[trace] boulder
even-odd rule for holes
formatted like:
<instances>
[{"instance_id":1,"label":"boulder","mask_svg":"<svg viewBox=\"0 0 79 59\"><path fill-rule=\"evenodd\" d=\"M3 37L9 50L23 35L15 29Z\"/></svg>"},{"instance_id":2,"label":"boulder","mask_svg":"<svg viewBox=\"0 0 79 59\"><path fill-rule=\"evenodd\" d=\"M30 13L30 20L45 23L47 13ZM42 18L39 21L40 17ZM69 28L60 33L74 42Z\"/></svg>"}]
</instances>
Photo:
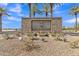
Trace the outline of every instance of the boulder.
<instances>
[{"instance_id":1,"label":"boulder","mask_svg":"<svg viewBox=\"0 0 79 59\"><path fill-rule=\"evenodd\" d=\"M6 39L6 35L4 34L0 34L0 40L5 39Z\"/></svg>"}]
</instances>

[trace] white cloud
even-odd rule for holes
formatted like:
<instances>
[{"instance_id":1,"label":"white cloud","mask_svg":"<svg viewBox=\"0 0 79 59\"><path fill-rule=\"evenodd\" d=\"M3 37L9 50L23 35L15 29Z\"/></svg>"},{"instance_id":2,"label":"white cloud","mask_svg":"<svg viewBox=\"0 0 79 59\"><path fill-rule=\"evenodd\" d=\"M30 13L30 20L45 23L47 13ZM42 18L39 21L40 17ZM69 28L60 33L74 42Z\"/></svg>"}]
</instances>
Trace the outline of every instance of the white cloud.
<instances>
[{"instance_id":1,"label":"white cloud","mask_svg":"<svg viewBox=\"0 0 79 59\"><path fill-rule=\"evenodd\" d=\"M6 25L12 23L9 21L4 21L1 23Z\"/></svg>"},{"instance_id":2,"label":"white cloud","mask_svg":"<svg viewBox=\"0 0 79 59\"><path fill-rule=\"evenodd\" d=\"M7 6L9 4L7 3L3 3L3 5Z\"/></svg>"},{"instance_id":3,"label":"white cloud","mask_svg":"<svg viewBox=\"0 0 79 59\"><path fill-rule=\"evenodd\" d=\"M65 20L62 22L67 23L75 23L76 19L74 17L73 19ZM79 18L77 18L78 24L79 22Z\"/></svg>"},{"instance_id":4,"label":"white cloud","mask_svg":"<svg viewBox=\"0 0 79 59\"><path fill-rule=\"evenodd\" d=\"M21 12L21 8L20 4L16 4L16 7L15 7L11 9L9 10L13 12L20 13Z\"/></svg>"},{"instance_id":5,"label":"white cloud","mask_svg":"<svg viewBox=\"0 0 79 59\"><path fill-rule=\"evenodd\" d=\"M54 11L54 14L58 14L62 13L62 14L69 11L69 9L65 9L67 10L59 11L61 10L57 11Z\"/></svg>"},{"instance_id":6,"label":"white cloud","mask_svg":"<svg viewBox=\"0 0 79 59\"><path fill-rule=\"evenodd\" d=\"M10 16L12 17L8 17L7 16L8 20L18 21L22 21L20 20L22 19L15 17Z\"/></svg>"},{"instance_id":7,"label":"white cloud","mask_svg":"<svg viewBox=\"0 0 79 59\"><path fill-rule=\"evenodd\" d=\"M0 7L6 7L8 4L9 3L0 3Z\"/></svg>"},{"instance_id":8,"label":"white cloud","mask_svg":"<svg viewBox=\"0 0 79 59\"><path fill-rule=\"evenodd\" d=\"M10 20L14 19L14 17L8 17L9 21Z\"/></svg>"}]
</instances>

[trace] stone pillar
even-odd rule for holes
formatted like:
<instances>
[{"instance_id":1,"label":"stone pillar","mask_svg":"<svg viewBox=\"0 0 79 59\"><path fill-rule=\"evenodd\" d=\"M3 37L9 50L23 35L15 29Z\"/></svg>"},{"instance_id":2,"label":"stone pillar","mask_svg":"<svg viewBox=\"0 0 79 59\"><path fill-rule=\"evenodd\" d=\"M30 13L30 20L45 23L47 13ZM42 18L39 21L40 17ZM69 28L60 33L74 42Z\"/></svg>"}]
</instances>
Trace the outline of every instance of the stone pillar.
<instances>
[{"instance_id":1,"label":"stone pillar","mask_svg":"<svg viewBox=\"0 0 79 59\"><path fill-rule=\"evenodd\" d=\"M55 19L51 19L51 32L54 32L53 28L54 20Z\"/></svg>"},{"instance_id":2,"label":"stone pillar","mask_svg":"<svg viewBox=\"0 0 79 59\"><path fill-rule=\"evenodd\" d=\"M28 20L26 19L22 21L22 30L23 34L25 32L31 32L31 20L29 18Z\"/></svg>"}]
</instances>

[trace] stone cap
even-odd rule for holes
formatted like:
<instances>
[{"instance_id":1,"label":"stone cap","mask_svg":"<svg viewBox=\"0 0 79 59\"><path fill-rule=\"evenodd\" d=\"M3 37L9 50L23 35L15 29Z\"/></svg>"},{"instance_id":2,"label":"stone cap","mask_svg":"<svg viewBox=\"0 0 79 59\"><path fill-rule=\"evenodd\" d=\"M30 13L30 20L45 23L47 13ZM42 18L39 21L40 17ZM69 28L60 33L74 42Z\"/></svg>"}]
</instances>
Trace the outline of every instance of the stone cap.
<instances>
[{"instance_id":1,"label":"stone cap","mask_svg":"<svg viewBox=\"0 0 79 59\"><path fill-rule=\"evenodd\" d=\"M63 17L51 17L53 18L49 17L30 17L32 18L28 17L22 17L22 19L61 19Z\"/></svg>"}]
</instances>

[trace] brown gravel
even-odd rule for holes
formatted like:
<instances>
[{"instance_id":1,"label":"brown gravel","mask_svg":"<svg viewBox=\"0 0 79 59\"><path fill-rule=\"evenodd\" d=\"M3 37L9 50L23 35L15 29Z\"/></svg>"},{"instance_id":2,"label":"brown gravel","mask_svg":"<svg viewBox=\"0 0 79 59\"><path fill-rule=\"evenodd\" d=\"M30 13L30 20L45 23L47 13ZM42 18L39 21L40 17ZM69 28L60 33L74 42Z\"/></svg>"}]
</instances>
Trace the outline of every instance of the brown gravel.
<instances>
[{"instance_id":1,"label":"brown gravel","mask_svg":"<svg viewBox=\"0 0 79 59\"><path fill-rule=\"evenodd\" d=\"M79 55L79 48L75 48L73 49L69 47L69 42L57 41L53 39L55 38L51 37L42 37L48 42L44 42L40 39L41 40L34 40L33 42L38 45L40 45L40 49L35 49L32 51L26 51L22 49L24 48L23 45L24 43L23 42L16 39L2 40L0 40L0 55L7 56L75 56ZM69 36L69 39L72 39L74 37L74 39L77 37L74 36L72 37L73 36Z\"/></svg>"}]
</instances>

